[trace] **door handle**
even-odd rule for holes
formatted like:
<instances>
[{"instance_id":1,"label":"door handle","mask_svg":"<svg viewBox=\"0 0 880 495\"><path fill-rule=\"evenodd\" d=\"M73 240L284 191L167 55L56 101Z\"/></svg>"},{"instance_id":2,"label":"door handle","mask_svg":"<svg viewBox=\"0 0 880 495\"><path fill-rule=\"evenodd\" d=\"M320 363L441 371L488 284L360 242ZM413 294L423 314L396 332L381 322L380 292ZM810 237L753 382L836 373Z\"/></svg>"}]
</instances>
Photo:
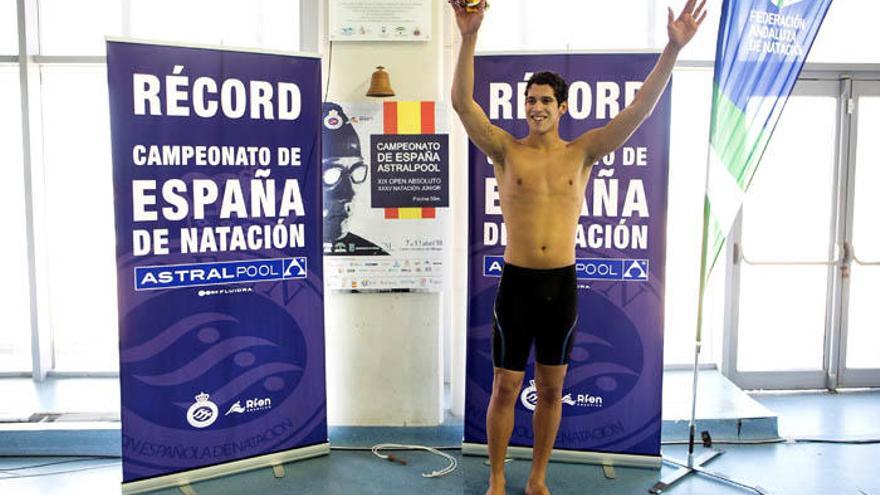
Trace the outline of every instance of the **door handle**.
<instances>
[{"instance_id":1,"label":"door handle","mask_svg":"<svg viewBox=\"0 0 880 495\"><path fill-rule=\"evenodd\" d=\"M880 261L871 260L867 261L860 259L856 254L855 249L853 245L848 242L844 244L848 246L848 247L851 258L854 261L858 264L864 266L880 266Z\"/></svg>"},{"instance_id":2,"label":"door handle","mask_svg":"<svg viewBox=\"0 0 880 495\"><path fill-rule=\"evenodd\" d=\"M748 257L745 251L744 245L740 243L735 243L735 259L737 257L749 265L758 266L765 266L769 265L776 266L829 266L836 265L845 260L846 252L846 247L844 246L843 255L833 260L797 260L793 261L789 260L755 260Z\"/></svg>"}]
</instances>

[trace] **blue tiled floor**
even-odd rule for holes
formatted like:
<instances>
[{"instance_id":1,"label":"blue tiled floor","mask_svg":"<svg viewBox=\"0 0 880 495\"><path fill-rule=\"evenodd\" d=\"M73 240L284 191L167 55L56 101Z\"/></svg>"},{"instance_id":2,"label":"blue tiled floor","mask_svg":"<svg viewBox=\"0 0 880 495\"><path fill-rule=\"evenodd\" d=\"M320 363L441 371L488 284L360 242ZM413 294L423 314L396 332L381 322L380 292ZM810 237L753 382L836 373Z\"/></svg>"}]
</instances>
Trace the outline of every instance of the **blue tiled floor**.
<instances>
[{"instance_id":1,"label":"blue tiled floor","mask_svg":"<svg viewBox=\"0 0 880 495\"><path fill-rule=\"evenodd\" d=\"M484 494L488 470L482 457L462 457L458 451L448 451L460 460L459 468L447 477L425 480L419 474L444 467L446 460L427 453L417 452L399 454L410 463L405 466L376 459L369 451L335 451L331 455L287 465L287 477L277 480L267 468L227 478L211 480L193 485L199 494L383 494ZM721 445L727 452L707 466L745 482L757 483L774 494L823 495L880 495L880 444L852 445L809 443L778 443L758 445ZM851 439L880 438L880 391L845 393L753 394L760 404L779 416L780 435L790 438L836 438ZM0 480L0 495L108 494L119 493L121 471L118 459L81 461L22 470L23 466L62 460L55 458L8 458L0 458L0 476L48 474L55 471L88 469L73 473ZM672 471L672 467L664 466L662 471L618 468L616 480L605 479L600 468L589 465L552 463L549 472L549 485L554 494L584 494L609 495L644 494L662 475ZM461 437L460 421L438 428L333 428L329 435L334 446L368 446L381 442L418 443L442 446L457 445ZM747 492L701 476L692 476L667 492L671 494L738 494ZM508 494L521 493L528 473L529 462L513 460L508 466ZM685 445L664 445L664 455L684 459L686 452ZM180 493L173 488L158 492L164 495Z\"/></svg>"},{"instance_id":2,"label":"blue tiled floor","mask_svg":"<svg viewBox=\"0 0 880 495\"><path fill-rule=\"evenodd\" d=\"M410 463L406 466L380 461L367 452L336 452L328 456L288 465L286 478L276 480L268 469L249 472L235 477L206 481L193 486L199 494L290 493L305 494L484 494L487 469L481 458L464 457L455 473L439 479L424 479L419 474L445 466L445 460L426 453L410 453L402 454ZM880 491L876 460L880 454L880 445L777 444L754 446L725 446L726 453L708 466L742 481L757 483L774 494L823 495L878 495ZM73 474L0 481L0 493L20 495L91 494L118 493L121 474L118 461L96 460L52 466L26 472L32 474L53 470L72 469L104 465L100 468ZM596 466L553 463L549 470L549 485L554 494L645 494L650 486L672 468L664 467L660 473L651 470L618 468L616 480L607 480ZM669 494L737 494L746 492L700 476L693 476L670 490ZM508 493L521 493L527 477L529 465L527 461L512 461L508 466ZM4 470L27 463L37 463L37 459L0 460ZM684 458L686 446L671 446L664 449L664 454ZM170 488L156 493L171 495L179 492Z\"/></svg>"}]
</instances>

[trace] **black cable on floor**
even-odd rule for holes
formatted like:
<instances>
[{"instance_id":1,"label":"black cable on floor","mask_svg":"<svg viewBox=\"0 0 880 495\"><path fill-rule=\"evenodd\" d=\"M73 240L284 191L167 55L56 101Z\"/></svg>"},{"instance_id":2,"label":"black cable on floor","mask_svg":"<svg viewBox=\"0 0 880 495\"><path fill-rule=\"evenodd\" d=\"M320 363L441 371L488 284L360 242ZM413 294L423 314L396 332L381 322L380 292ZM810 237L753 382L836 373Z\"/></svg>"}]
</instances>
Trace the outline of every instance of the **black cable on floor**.
<instances>
[{"instance_id":1,"label":"black cable on floor","mask_svg":"<svg viewBox=\"0 0 880 495\"><path fill-rule=\"evenodd\" d=\"M880 444L880 439L854 439L850 440L836 439L806 438L779 438L775 439L755 440L713 440L711 444L744 445L761 445L785 443L816 443L861 445L866 444ZM686 445L690 442L687 440L662 441L660 445Z\"/></svg>"},{"instance_id":2,"label":"black cable on floor","mask_svg":"<svg viewBox=\"0 0 880 495\"><path fill-rule=\"evenodd\" d=\"M64 459L68 458L85 459L121 459L121 455L117 454L110 455L102 454L66 454L62 455L40 454L0 454L0 460L5 459L46 458L57 458Z\"/></svg>"},{"instance_id":3,"label":"black cable on floor","mask_svg":"<svg viewBox=\"0 0 880 495\"><path fill-rule=\"evenodd\" d=\"M786 443L788 440L781 438L775 439L753 440L712 440L712 444L741 445L762 445L782 443ZM689 440L671 440L669 441L662 441L660 445L689 445ZM699 446L700 442L696 442L697 446Z\"/></svg>"},{"instance_id":4,"label":"black cable on floor","mask_svg":"<svg viewBox=\"0 0 880 495\"><path fill-rule=\"evenodd\" d=\"M855 445L870 444L880 444L880 439L864 439L844 440L832 439L810 438L802 438L800 439L792 439L793 442L800 443L816 443L839 444L851 444Z\"/></svg>"},{"instance_id":5,"label":"black cable on floor","mask_svg":"<svg viewBox=\"0 0 880 495\"><path fill-rule=\"evenodd\" d=\"M99 459L81 458L74 459L69 459L58 461L49 462L37 464L32 464L20 466L12 468L8 468L0 469L0 473L14 473L15 471L19 471L51 466L70 463L79 462L85 462Z\"/></svg>"},{"instance_id":6,"label":"black cable on floor","mask_svg":"<svg viewBox=\"0 0 880 495\"><path fill-rule=\"evenodd\" d=\"M119 461L112 462L106 462L99 465L93 465L75 469L63 470L31 474L16 474L0 475L0 481L15 479L32 478L49 476L75 473L110 467L115 467L119 465ZM20 467L14 469L32 469L40 466L33 465L35 466ZM87 462L90 460L97 460L95 459L86 459L79 462ZM47 465L59 464L60 462L56 463L48 463ZM76 462L72 460L62 462ZM0 473L4 473L5 471L0 471Z\"/></svg>"},{"instance_id":7,"label":"black cable on floor","mask_svg":"<svg viewBox=\"0 0 880 495\"><path fill-rule=\"evenodd\" d=\"M331 450L348 451L372 451L372 446L368 447L356 446L331 446ZM449 450L453 451L457 450L460 451L462 446L429 446L436 450ZM383 450L415 450L417 449L399 448L383 448Z\"/></svg>"}]
</instances>

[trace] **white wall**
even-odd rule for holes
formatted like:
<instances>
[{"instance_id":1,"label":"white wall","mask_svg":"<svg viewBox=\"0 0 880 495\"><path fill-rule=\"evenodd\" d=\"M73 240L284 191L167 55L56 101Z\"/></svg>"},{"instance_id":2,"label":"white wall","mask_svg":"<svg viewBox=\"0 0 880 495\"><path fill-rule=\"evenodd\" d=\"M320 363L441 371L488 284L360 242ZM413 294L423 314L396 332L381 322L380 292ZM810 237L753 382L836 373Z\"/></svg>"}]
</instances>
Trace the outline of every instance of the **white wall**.
<instances>
[{"instance_id":1,"label":"white wall","mask_svg":"<svg viewBox=\"0 0 880 495\"><path fill-rule=\"evenodd\" d=\"M396 94L393 100L434 100L447 99L442 87L443 82L441 57L445 24L440 20L445 13L446 1L433 0L432 39L427 42L351 42L333 41L332 46L332 59L331 61L326 28L323 33L322 50L325 59L324 76L328 75L327 61L331 63L330 73L329 99L342 102L349 102L371 100L365 95L369 86L371 76L377 66L382 65L390 75L391 83Z\"/></svg>"},{"instance_id":2,"label":"white wall","mask_svg":"<svg viewBox=\"0 0 880 495\"><path fill-rule=\"evenodd\" d=\"M452 216L444 236L448 241L445 262L447 269L443 292L431 294L347 294L328 292L325 297L328 379L328 418L332 424L380 424L372 408L363 406L368 401L389 392L385 380L393 376L399 398L406 390L423 392L419 387L432 388L435 383L452 382L452 413L461 416L464 408L464 350L466 299L467 173L460 133L451 136L452 149L450 155L450 205ZM396 95L393 100L432 100L448 106L448 89L451 78L449 59L452 49L452 20L445 0L433 0L432 39L426 42L333 42L331 47L328 37L327 0L320 0L319 50L324 60L325 87L330 101L345 102L373 100L365 96L375 67L384 66ZM354 360L360 353L378 355L385 364L385 371L368 367L362 369L363 373L374 376L364 381L352 375L358 371L346 361L346 369L336 368L339 355ZM432 351L413 352L413 345L430 346L439 356L433 377L412 369L414 362L426 366ZM354 349L355 342L368 342L362 338L365 327L385 335L390 339L371 339L368 348ZM402 416L388 413L385 424L401 424ZM449 112L450 127L459 125L453 113ZM411 410L411 418L421 417L426 411ZM397 375L401 369L411 369L404 375ZM358 387L349 386L357 378Z\"/></svg>"},{"instance_id":3,"label":"white wall","mask_svg":"<svg viewBox=\"0 0 880 495\"><path fill-rule=\"evenodd\" d=\"M326 306L325 335L327 347L327 422L332 425L381 426L433 426L442 423L443 413L440 338L438 323L440 298L435 294L405 293L346 293L334 292L325 297Z\"/></svg>"},{"instance_id":4,"label":"white wall","mask_svg":"<svg viewBox=\"0 0 880 495\"><path fill-rule=\"evenodd\" d=\"M447 314L452 322L450 331L451 351L451 398L450 411L457 416L464 416L466 361L466 344L468 303L467 291L468 249L468 202L469 174L467 153L468 149L468 140L465 130L453 111L450 126L450 203L452 207L452 258L450 282L451 304ZM460 36L453 17L447 7L442 16L445 27L443 58L445 88L451 88L455 64L460 43Z\"/></svg>"}]
</instances>

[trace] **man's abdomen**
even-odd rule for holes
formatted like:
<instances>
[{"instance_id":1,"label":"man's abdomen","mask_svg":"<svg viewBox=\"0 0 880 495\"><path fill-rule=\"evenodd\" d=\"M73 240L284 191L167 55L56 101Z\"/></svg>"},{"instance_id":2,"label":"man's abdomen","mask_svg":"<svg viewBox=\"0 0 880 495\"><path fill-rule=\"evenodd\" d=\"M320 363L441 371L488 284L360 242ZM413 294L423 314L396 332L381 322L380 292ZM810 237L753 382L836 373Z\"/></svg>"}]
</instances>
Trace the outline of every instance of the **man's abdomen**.
<instances>
[{"instance_id":1,"label":"man's abdomen","mask_svg":"<svg viewBox=\"0 0 880 495\"><path fill-rule=\"evenodd\" d=\"M556 268L570 265L574 263L575 257L574 249L576 224L578 216L566 212L553 218L550 214L522 216L518 218L514 215L505 215L505 221L507 232L507 244L505 250L505 261L525 268Z\"/></svg>"}]
</instances>

